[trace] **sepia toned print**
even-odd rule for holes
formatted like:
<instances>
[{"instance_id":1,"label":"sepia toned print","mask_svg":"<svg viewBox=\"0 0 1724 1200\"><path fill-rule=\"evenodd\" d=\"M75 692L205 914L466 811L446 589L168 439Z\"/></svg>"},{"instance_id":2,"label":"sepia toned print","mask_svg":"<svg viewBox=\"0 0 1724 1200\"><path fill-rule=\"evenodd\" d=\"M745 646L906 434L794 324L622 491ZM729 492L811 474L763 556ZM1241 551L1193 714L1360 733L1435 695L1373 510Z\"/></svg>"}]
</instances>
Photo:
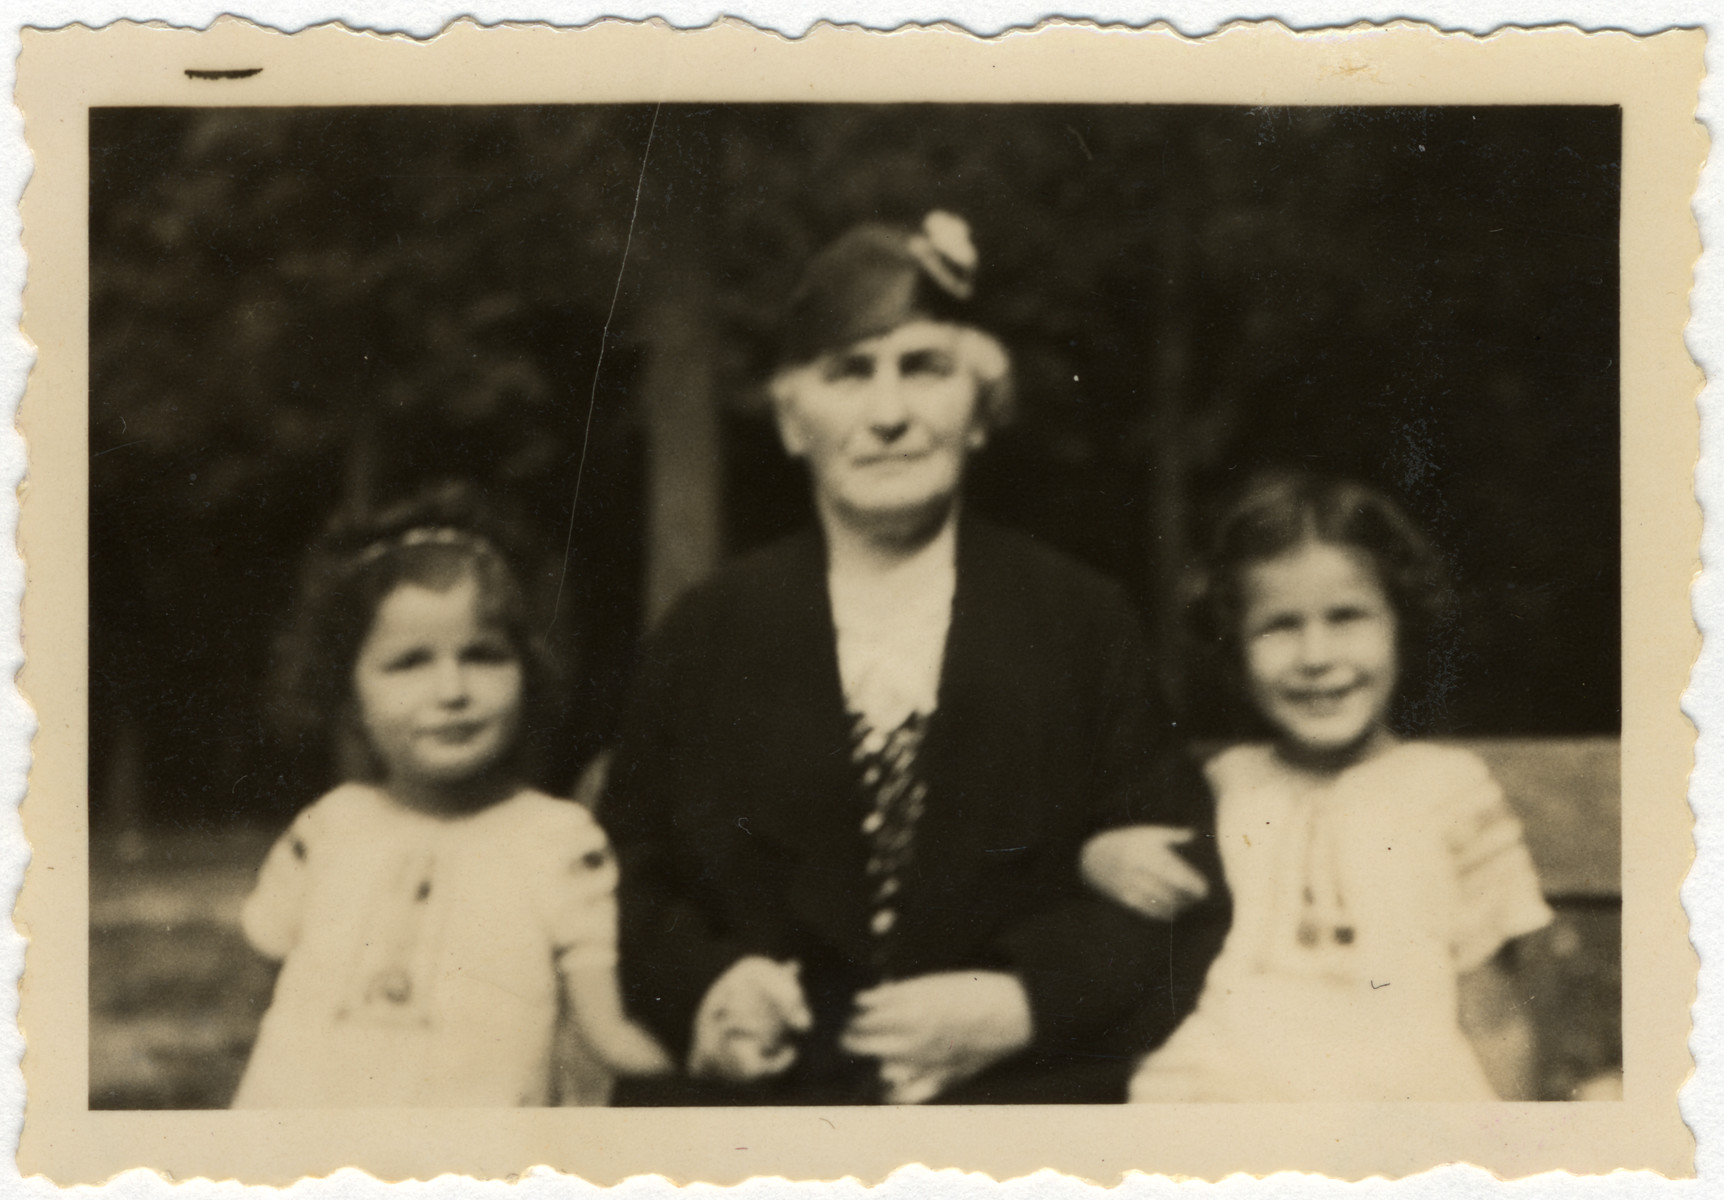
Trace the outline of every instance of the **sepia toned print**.
<instances>
[{"instance_id":1,"label":"sepia toned print","mask_svg":"<svg viewBox=\"0 0 1724 1200\"><path fill-rule=\"evenodd\" d=\"M883 39L826 29L794 45L731 24L690 35L614 24L561 35L461 27L424 46L317 31L284 39L229 21L202 35L130 28L29 38L20 91L41 169L25 204L34 265L26 325L44 349L22 416L34 472L23 528L32 655L23 686L44 719L25 823L38 865L24 896L29 1103L21 1165L72 1183L133 1166L273 1183L354 1164L387 1178L552 1166L594 1179L878 1176L909 1161L1017 1173L1407 1172L1458 1159L1503 1171L1687 1170L1692 1145L1676 1111L1694 970L1675 893L1688 859L1686 683L1695 375L1680 342L1692 253L1694 39L1514 34L1485 43L1403 26L1319 40L1261 27L1202 41L1057 27L997 44L932 30ZM83 64L116 38L160 69L98 80ZM190 75L191 57L258 65L244 78ZM934 52L951 66L924 88L907 69ZM1267 60L1284 74L1241 87L1228 73Z\"/></svg>"}]
</instances>

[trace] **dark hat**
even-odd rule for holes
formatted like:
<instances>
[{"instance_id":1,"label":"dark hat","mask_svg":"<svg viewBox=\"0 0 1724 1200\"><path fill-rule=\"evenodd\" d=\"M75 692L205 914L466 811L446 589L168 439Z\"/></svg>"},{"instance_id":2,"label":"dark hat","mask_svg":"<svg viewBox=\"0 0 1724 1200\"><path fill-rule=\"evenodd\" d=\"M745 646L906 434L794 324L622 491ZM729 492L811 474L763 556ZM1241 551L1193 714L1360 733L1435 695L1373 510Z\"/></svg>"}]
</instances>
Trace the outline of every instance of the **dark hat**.
<instances>
[{"instance_id":1,"label":"dark hat","mask_svg":"<svg viewBox=\"0 0 1724 1200\"><path fill-rule=\"evenodd\" d=\"M974 324L970 309L977 258L967 222L952 213L931 211L920 230L874 222L854 226L813 258L791 298L779 338L779 363L802 363L867 338L881 335L913 320L926 319Z\"/></svg>"}]
</instances>

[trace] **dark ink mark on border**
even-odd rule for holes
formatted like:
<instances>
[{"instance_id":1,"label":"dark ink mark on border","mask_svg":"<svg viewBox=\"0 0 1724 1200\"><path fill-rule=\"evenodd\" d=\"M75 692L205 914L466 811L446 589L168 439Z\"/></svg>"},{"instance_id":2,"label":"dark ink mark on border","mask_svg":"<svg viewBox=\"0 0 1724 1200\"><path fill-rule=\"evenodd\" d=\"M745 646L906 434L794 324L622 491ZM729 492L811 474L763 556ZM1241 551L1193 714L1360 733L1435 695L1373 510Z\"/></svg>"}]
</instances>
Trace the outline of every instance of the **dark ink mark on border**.
<instances>
[{"instance_id":1,"label":"dark ink mark on border","mask_svg":"<svg viewBox=\"0 0 1724 1200\"><path fill-rule=\"evenodd\" d=\"M200 80L227 80L248 78L262 73L263 67L253 67L240 69L185 69L184 73L188 78Z\"/></svg>"}]
</instances>

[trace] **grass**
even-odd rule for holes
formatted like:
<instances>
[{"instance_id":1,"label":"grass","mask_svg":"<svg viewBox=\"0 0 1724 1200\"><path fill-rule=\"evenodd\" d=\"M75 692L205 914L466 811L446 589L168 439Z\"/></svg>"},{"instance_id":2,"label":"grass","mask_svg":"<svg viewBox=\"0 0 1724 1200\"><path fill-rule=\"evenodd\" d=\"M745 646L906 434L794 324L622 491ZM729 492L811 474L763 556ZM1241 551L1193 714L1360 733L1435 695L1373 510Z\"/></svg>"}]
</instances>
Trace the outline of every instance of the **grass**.
<instances>
[{"instance_id":1,"label":"grass","mask_svg":"<svg viewBox=\"0 0 1724 1200\"><path fill-rule=\"evenodd\" d=\"M242 829L214 834L164 833L125 845L97 841L92 845L90 959L90 1107L94 1109L188 1109L225 1107L231 1098L270 997L276 968L249 948L238 928L238 911L273 833Z\"/></svg>"}]
</instances>

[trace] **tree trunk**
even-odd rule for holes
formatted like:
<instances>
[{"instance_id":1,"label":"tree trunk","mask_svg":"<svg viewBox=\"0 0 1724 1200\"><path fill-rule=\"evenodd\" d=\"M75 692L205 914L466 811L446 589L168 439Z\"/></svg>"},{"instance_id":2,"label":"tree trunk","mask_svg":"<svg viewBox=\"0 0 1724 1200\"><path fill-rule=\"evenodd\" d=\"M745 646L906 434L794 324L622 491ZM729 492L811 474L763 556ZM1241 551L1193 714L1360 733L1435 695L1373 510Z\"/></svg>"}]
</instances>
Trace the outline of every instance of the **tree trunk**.
<instances>
[{"instance_id":1,"label":"tree trunk","mask_svg":"<svg viewBox=\"0 0 1724 1200\"><path fill-rule=\"evenodd\" d=\"M647 449L647 541L645 595L647 624L654 624L689 587L703 579L718 562L722 549L722 450L707 305L698 283L686 277L665 288L647 315L650 349L640 399Z\"/></svg>"}]
</instances>

